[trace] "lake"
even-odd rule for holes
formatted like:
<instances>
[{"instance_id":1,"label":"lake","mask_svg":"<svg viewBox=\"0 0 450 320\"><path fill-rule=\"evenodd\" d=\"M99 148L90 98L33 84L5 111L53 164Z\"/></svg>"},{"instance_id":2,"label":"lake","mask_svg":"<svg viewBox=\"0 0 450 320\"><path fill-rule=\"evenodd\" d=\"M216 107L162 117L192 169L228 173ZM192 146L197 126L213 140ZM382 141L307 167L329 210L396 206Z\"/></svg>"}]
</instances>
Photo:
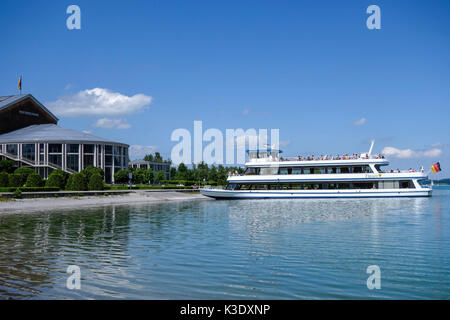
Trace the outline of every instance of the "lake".
<instances>
[{"instance_id":1,"label":"lake","mask_svg":"<svg viewBox=\"0 0 450 320\"><path fill-rule=\"evenodd\" d=\"M191 201L129 206L115 206L78 210L0 216L0 299L230 299L450 299L450 188L434 189L432 198L376 199L288 199L273 200ZM77 265L80 269L82 288L69 290L66 286L68 265ZM381 288L369 290L366 283L368 277L367 266L379 266Z\"/></svg>"}]
</instances>

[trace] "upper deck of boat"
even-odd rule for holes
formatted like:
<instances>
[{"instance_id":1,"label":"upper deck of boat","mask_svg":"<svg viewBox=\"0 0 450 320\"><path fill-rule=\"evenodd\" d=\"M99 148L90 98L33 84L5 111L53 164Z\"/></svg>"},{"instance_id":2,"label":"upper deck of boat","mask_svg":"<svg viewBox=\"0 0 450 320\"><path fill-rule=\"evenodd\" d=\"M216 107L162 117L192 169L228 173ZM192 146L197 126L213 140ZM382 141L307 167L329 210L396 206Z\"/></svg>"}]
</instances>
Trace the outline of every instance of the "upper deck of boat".
<instances>
[{"instance_id":1,"label":"upper deck of boat","mask_svg":"<svg viewBox=\"0 0 450 320\"><path fill-rule=\"evenodd\" d=\"M317 157L313 156L301 157L303 156L285 158L272 155L268 155L263 157L256 157L250 158L248 162L244 165L248 167L275 166L280 166L287 167L296 166L300 167L305 166L336 166L372 164L388 165L389 161L381 154L375 155L361 154L334 156L321 156Z\"/></svg>"}]
</instances>

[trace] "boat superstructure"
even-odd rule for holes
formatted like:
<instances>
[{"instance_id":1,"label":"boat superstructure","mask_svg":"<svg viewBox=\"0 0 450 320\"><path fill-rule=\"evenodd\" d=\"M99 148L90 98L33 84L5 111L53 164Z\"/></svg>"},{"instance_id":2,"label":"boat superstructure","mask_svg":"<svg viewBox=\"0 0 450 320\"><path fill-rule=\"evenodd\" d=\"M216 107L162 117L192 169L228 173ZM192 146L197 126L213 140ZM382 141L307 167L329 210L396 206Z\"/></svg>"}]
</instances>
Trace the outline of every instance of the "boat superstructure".
<instances>
[{"instance_id":1,"label":"boat superstructure","mask_svg":"<svg viewBox=\"0 0 450 320\"><path fill-rule=\"evenodd\" d=\"M243 175L233 175L228 177L228 184L225 189L201 189L202 194L211 197L225 199L260 198L340 198L363 197L426 197L431 195L432 189L422 186L418 181L428 179L423 169L395 170L383 170L390 162L381 154L371 155L373 143L368 153L317 157L313 156L289 158L280 157L281 150L268 148L263 150L248 150L249 161L245 164L246 170Z\"/></svg>"}]
</instances>

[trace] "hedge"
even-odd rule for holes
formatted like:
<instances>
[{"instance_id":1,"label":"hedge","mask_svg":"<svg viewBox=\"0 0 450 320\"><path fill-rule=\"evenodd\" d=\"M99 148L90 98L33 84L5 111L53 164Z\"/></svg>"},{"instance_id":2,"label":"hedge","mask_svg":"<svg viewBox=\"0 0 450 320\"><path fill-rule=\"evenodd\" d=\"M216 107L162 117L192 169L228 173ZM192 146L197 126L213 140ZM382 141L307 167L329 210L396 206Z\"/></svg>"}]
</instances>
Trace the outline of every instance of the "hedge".
<instances>
[{"instance_id":1,"label":"hedge","mask_svg":"<svg viewBox=\"0 0 450 320\"><path fill-rule=\"evenodd\" d=\"M66 190L73 191L87 191L88 189L88 182L86 176L82 173L75 173L71 175L70 176L66 185Z\"/></svg>"},{"instance_id":2,"label":"hedge","mask_svg":"<svg viewBox=\"0 0 450 320\"><path fill-rule=\"evenodd\" d=\"M44 192L59 191L60 189L56 187L18 187L20 188L14 187L0 187L0 192L13 192L18 189L23 192Z\"/></svg>"},{"instance_id":3,"label":"hedge","mask_svg":"<svg viewBox=\"0 0 450 320\"><path fill-rule=\"evenodd\" d=\"M42 187L43 185L43 181L40 175L40 174L34 172L29 175L28 176L25 186L26 187Z\"/></svg>"},{"instance_id":4,"label":"hedge","mask_svg":"<svg viewBox=\"0 0 450 320\"><path fill-rule=\"evenodd\" d=\"M60 189L64 189L66 185L69 175L68 173L63 171L63 170L58 169L52 171L47 180L45 186L48 187L57 187Z\"/></svg>"},{"instance_id":5,"label":"hedge","mask_svg":"<svg viewBox=\"0 0 450 320\"><path fill-rule=\"evenodd\" d=\"M89 180L88 187L89 190L94 190L92 191L99 190L103 190L104 188L104 182L102 177L99 173L95 173L93 174L92 174Z\"/></svg>"},{"instance_id":6,"label":"hedge","mask_svg":"<svg viewBox=\"0 0 450 320\"><path fill-rule=\"evenodd\" d=\"M22 187L24 183L22 181L22 176L19 174L11 174L9 175L8 186L11 187Z\"/></svg>"},{"instance_id":7,"label":"hedge","mask_svg":"<svg viewBox=\"0 0 450 320\"><path fill-rule=\"evenodd\" d=\"M0 187L8 187L9 179L9 174L6 172L0 172Z\"/></svg>"}]
</instances>

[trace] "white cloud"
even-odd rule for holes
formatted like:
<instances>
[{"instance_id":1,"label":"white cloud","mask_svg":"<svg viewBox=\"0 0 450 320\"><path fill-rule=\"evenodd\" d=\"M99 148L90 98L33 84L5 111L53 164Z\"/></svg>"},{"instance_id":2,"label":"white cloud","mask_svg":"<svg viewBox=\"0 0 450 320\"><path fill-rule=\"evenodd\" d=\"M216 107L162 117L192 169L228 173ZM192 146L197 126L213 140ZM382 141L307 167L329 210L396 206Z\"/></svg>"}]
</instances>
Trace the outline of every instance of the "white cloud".
<instances>
[{"instance_id":1,"label":"white cloud","mask_svg":"<svg viewBox=\"0 0 450 320\"><path fill-rule=\"evenodd\" d=\"M75 94L62 97L55 101L46 104L51 111L58 115L69 117L98 115L105 116L113 116L133 113L139 111L152 102L152 97L142 94L138 94L131 96L127 96L117 92L113 92L107 89L99 88L94 88L81 91Z\"/></svg>"},{"instance_id":2,"label":"white cloud","mask_svg":"<svg viewBox=\"0 0 450 320\"><path fill-rule=\"evenodd\" d=\"M243 115L248 115L249 114L249 110L248 109L244 109L242 112Z\"/></svg>"},{"instance_id":3,"label":"white cloud","mask_svg":"<svg viewBox=\"0 0 450 320\"><path fill-rule=\"evenodd\" d=\"M96 121L93 125L94 127L112 129L128 129L132 126L124 121L125 120L119 119L101 118Z\"/></svg>"},{"instance_id":4,"label":"white cloud","mask_svg":"<svg viewBox=\"0 0 450 320\"><path fill-rule=\"evenodd\" d=\"M419 151L415 151L410 149L406 149L402 150L392 147L385 147L382 151L381 153L389 157L400 158L404 159L409 158L433 157L437 157L442 154L442 150L437 148L434 148L429 150Z\"/></svg>"},{"instance_id":5,"label":"white cloud","mask_svg":"<svg viewBox=\"0 0 450 320\"><path fill-rule=\"evenodd\" d=\"M353 123L354 126L361 126L365 124L367 120L365 117L362 118L354 122Z\"/></svg>"},{"instance_id":6,"label":"white cloud","mask_svg":"<svg viewBox=\"0 0 450 320\"><path fill-rule=\"evenodd\" d=\"M154 153L159 147L160 146L151 146L135 145L131 145L129 148L129 155L131 159L141 159L146 155Z\"/></svg>"}]
</instances>

